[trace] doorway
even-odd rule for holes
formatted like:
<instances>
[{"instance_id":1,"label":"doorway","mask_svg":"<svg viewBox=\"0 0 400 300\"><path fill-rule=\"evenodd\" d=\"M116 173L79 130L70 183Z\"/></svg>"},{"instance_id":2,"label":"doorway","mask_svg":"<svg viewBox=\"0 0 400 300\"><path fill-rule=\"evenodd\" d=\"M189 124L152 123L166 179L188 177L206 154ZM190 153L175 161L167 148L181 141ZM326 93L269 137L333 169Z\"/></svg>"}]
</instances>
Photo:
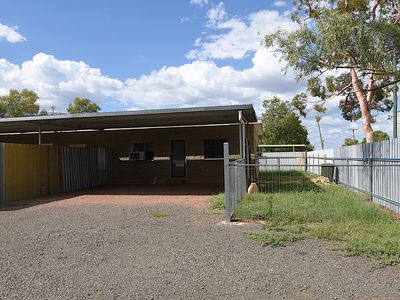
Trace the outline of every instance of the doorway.
<instances>
[{"instance_id":1,"label":"doorway","mask_svg":"<svg viewBox=\"0 0 400 300\"><path fill-rule=\"evenodd\" d=\"M170 151L171 169L171 177L174 178L185 178L186 176L186 159L185 144L185 140L171 140L170 147L171 147Z\"/></svg>"}]
</instances>

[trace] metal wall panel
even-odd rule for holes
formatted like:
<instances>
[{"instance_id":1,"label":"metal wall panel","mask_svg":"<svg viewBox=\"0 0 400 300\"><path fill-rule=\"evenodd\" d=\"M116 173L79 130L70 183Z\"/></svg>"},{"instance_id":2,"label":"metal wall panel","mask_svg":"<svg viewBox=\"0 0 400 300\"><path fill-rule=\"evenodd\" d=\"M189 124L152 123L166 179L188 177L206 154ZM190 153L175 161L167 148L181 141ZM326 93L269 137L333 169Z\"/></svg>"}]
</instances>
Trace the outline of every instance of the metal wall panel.
<instances>
[{"instance_id":1,"label":"metal wall panel","mask_svg":"<svg viewBox=\"0 0 400 300\"><path fill-rule=\"evenodd\" d=\"M29 199L40 196L59 192L59 184L57 151L56 147L24 144L4 144L4 194L5 201L13 201Z\"/></svg>"},{"instance_id":2,"label":"metal wall panel","mask_svg":"<svg viewBox=\"0 0 400 300\"><path fill-rule=\"evenodd\" d=\"M110 150L104 147L97 148L93 147L84 147L62 146L61 152L62 172L62 192L71 192L89 188L105 184L111 183L111 157Z\"/></svg>"}]
</instances>

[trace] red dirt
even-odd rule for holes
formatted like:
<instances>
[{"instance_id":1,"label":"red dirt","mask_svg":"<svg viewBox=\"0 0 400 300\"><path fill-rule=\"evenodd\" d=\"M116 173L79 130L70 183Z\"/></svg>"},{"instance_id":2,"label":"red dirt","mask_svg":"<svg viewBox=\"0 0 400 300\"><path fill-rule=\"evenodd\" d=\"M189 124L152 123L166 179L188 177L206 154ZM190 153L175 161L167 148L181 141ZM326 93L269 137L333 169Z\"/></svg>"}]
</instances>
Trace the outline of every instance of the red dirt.
<instances>
[{"instance_id":1,"label":"red dirt","mask_svg":"<svg viewBox=\"0 0 400 300\"><path fill-rule=\"evenodd\" d=\"M75 193L70 193L44 196L30 200L14 203L10 203L10 206L7 205L3 210L24 208L49 203L58 207L80 204L95 204L135 206L166 204L178 204L187 207L195 207L199 208L208 206L206 200L212 195L220 192L219 188L214 186L196 185L118 185L114 186L109 186L90 189Z\"/></svg>"}]
</instances>

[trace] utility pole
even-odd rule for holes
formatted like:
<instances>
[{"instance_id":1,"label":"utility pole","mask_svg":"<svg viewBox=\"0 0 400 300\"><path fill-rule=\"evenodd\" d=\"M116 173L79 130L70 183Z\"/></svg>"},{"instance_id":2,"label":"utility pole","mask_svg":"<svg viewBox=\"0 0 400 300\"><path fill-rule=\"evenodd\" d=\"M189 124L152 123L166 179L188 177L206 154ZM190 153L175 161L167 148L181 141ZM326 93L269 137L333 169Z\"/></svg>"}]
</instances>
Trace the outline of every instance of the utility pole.
<instances>
[{"instance_id":1,"label":"utility pole","mask_svg":"<svg viewBox=\"0 0 400 300\"><path fill-rule=\"evenodd\" d=\"M352 128L348 130L352 131L352 134L353 140L356 140L355 135L355 131L359 129L357 128Z\"/></svg>"}]
</instances>

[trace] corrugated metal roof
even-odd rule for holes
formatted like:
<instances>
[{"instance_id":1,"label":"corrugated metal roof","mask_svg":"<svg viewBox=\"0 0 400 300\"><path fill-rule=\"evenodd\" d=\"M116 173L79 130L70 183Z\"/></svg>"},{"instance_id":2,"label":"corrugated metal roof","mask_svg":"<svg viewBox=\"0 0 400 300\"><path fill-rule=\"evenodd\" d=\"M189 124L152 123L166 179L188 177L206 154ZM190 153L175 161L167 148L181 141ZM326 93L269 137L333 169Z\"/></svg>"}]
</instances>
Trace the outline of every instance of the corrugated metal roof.
<instances>
[{"instance_id":1,"label":"corrugated metal roof","mask_svg":"<svg viewBox=\"0 0 400 300\"><path fill-rule=\"evenodd\" d=\"M0 119L0 133L37 132L40 127L42 131L77 130L123 128L157 127L162 126L185 126L196 125L219 124L227 124L238 123L238 111L242 111L242 113L248 122L257 122L257 117L252 104L246 105L215 106L207 107L195 107L166 109L144 110L116 112L108 112L62 115L38 116L13 118L4 118Z\"/></svg>"}]
</instances>

